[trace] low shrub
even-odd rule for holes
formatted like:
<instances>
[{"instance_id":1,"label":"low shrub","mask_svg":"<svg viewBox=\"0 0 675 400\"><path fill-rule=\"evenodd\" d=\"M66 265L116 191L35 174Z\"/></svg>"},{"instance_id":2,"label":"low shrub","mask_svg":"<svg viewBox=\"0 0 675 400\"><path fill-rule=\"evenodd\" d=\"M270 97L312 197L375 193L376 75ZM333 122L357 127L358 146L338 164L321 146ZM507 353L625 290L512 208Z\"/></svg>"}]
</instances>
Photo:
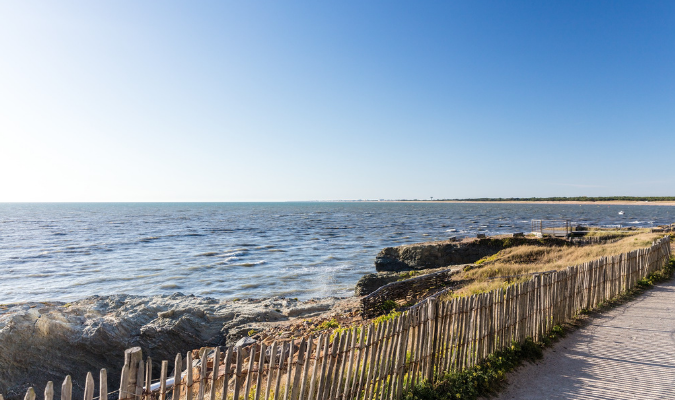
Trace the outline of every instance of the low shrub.
<instances>
[{"instance_id":1,"label":"low shrub","mask_svg":"<svg viewBox=\"0 0 675 400\"><path fill-rule=\"evenodd\" d=\"M333 328L338 328L339 324L335 319L331 319L323 322L318 326L315 329L315 331L320 331L327 330Z\"/></svg>"},{"instance_id":2,"label":"low shrub","mask_svg":"<svg viewBox=\"0 0 675 400\"><path fill-rule=\"evenodd\" d=\"M491 354L486 360L475 366L459 372L448 373L441 376L434 383L424 382L414 387L404 395L403 400L438 400L475 399L479 397L495 393L505 382L507 373L513 370L524 361L534 362L542 357L543 349L546 343L536 342L529 338L522 344L515 342L509 347L498 352ZM548 337L549 341L563 334L563 328L556 325Z\"/></svg>"},{"instance_id":3,"label":"low shrub","mask_svg":"<svg viewBox=\"0 0 675 400\"><path fill-rule=\"evenodd\" d=\"M380 305L380 309L385 312L389 312L396 309L399 305L393 300L386 300Z\"/></svg>"}]
</instances>

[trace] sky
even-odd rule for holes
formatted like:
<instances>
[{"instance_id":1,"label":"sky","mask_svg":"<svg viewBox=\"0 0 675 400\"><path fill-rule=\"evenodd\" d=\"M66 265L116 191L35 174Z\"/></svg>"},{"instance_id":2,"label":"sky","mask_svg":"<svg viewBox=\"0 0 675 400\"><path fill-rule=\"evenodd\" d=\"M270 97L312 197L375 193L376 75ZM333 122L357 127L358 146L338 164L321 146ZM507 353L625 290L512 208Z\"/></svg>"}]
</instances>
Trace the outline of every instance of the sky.
<instances>
[{"instance_id":1,"label":"sky","mask_svg":"<svg viewBox=\"0 0 675 400\"><path fill-rule=\"evenodd\" d=\"M0 201L266 201L561 196L675 196L674 157L675 129L675 2L669 1L313 1L0 1Z\"/></svg>"}]
</instances>

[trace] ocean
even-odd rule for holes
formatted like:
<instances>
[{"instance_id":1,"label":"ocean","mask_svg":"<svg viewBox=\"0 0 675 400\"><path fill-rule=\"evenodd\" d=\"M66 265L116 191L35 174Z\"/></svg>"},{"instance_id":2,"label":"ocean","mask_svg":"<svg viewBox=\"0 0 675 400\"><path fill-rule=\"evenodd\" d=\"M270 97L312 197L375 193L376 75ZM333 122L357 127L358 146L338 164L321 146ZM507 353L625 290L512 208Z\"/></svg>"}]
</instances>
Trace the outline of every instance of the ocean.
<instances>
[{"instance_id":1,"label":"ocean","mask_svg":"<svg viewBox=\"0 0 675 400\"><path fill-rule=\"evenodd\" d=\"M569 219L577 223L597 225L650 226L675 222L675 206L625 206L611 205L513 204L354 202L299 202L295 203L0 203L0 304L25 301L71 301L89 296L122 293L144 295L180 293L229 299L280 296L304 299L327 296L350 296L360 276L374 271L375 256L383 247L456 237L474 236L478 233L497 234L530 231L530 219Z\"/></svg>"}]
</instances>

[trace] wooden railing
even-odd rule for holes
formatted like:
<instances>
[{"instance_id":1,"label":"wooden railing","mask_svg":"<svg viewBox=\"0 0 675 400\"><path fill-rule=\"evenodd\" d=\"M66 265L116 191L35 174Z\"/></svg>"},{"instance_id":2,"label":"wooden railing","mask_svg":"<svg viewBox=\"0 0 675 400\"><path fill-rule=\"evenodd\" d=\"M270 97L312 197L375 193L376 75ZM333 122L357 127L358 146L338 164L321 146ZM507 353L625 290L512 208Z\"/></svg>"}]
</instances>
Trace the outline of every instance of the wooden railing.
<instances>
[{"instance_id":1,"label":"wooden railing","mask_svg":"<svg viewBox=\"0 0 675 400\"><path fill-rule=\"evenodd\" d=\"M495 351L530 337L536 340L549 333L554 326L571 320L580 310L589 309L634 287L640 279L664 267L670 257L670 241L668 235L646 248L557 271L538 274L527 281L486 293L444 301L432 298L389 320L327 334L292 340L253 344L245 348L203 348L197 360L189 351L184 363L180 354L175 358L173 378L168 377L169 362L162 361L159 380L152 379L152 359L143 360L140 348L127 349L119 390L108 394L105 369L101 371L99 390L103 397L133 400L218 400L237 399L254 400L397 399L406 390L425 380L431 380L445 372L461 370L475 365ZM92 374L87 374L83 400L93 400L95 386ZM72 383L69 375L61 387L61 400L71 400ZM53 386L50 381L45 390L44 400L53 400ZM24 400L35 400L35 393L30 387Z\"/></svg>"}]
</instances>

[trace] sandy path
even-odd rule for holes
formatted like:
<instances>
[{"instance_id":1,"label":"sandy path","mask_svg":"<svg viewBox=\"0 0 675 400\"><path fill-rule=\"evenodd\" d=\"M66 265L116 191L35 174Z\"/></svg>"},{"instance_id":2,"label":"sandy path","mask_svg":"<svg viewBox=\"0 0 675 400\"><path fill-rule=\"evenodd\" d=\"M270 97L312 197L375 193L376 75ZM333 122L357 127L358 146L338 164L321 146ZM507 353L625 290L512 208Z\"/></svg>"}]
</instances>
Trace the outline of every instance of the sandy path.
<instances>
[{"instance_id":1,"label":"sandy path","mask_svg":"<svg viewBox=\"0 0 675 400\"><path fill-rule=\"evenodd\" d=\"M536 364L527 364L508 376L509 386L496 398L501 399L675 399L675 279L645 293L635 300L592 319L588 325L572 333L545 351L545 357Z\"/></svg>"}]
</instances>

